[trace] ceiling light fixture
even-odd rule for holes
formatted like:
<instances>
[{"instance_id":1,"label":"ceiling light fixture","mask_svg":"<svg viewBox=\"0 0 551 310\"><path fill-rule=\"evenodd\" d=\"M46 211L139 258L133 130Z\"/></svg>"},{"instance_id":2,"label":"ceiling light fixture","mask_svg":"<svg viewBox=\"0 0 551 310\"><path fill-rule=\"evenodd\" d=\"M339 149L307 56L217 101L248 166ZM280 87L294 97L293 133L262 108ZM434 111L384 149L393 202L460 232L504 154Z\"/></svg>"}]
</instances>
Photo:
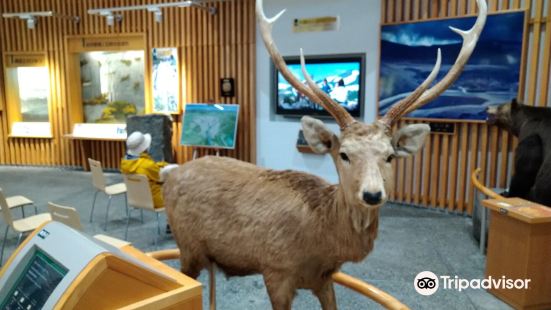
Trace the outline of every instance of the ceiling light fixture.
<instances>
[{"instance_id":1,"label":"ceiling light fixture","mask_svg":"<svg viewBox=\"0 0 551 310\"><path fill-rule=\"evenodd\" d=\"M24 20L26 20L26 24L28 29L35 29L38 22L37 17L54 17L67 19L72 20L76 23L80 22L80 17L76 16L71 16L59 14L52 11L38 11L36 12L25 12L3 13L2 16L4 18L18 18Z\"/></svg>"},{"instance_id":2,"label":"ceiling light fixture","mask_svg":"<svg viewBox=\"0 0 551 310\"><path fill-rule=\"evenodd\" d=\"M105 17L107 25L110 27L114 26L115 22L121 22L123 18L122 15L118 14L114 15L112 11L108 10L104 10L100 12L99 15Z\"/></svg>"},{"instance_id":3,"label":"ceiling light fixture","mask_svg":"<svg viewBox=\"0 0 551 310\"><path fill-rule=\"evenodd\" d=\"M217 12L216 7L209 6L199 1L180 1L182 2L163 3L132 6L115 7L109 8L104 8L92 9L88 10L88 14L93 15L98 15L107 17L107 22L109 26L113 25L115 20L119 21L122 20L122 16L112 14L115 12L120 12L142 10L146 10L153 13L154 15L155 22L159 23L162 22L163 14L161 10L162 8L177 7L194 7L206 10L212 15L215 15Z\"/></svg>"},{"instance_id":4,"label":"ceiling light fixture","mask_svg":"<svg viewBox=\"0 0 551 310\"><path fill-rule=\"evenodd\" d=\"M156 23L161 23L162 21L163 14L160 8L155 6L156 7L149 7L146 9L150 12L154 13L154 18Z\"/></svg>"},{"instance_id":5,"label":"ceiling light fixture","mask_svg":"<svg viewBox=\"0 0 551 310\"><path fill-rule=\"evenodd\" d=\"M27 18L26 17L27 28L30 29L35 29L36 21L36 17L32 16L31 16Z\"/></svg>"}]
</instances>

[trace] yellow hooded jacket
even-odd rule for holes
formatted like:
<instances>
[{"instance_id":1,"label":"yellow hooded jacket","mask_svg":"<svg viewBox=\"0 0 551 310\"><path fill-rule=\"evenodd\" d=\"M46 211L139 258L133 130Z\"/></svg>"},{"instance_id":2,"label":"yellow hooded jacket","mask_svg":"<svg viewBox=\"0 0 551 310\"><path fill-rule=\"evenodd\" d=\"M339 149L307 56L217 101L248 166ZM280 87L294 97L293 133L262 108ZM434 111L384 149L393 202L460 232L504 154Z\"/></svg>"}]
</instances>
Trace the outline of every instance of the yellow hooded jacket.
<instances>
[{"instance_id":1,"label":"yellow hooded jacket","mask_svg":"<svg viewBox=\"0 0 551 310\"><path fill-rule=\"evenodd\" d=\"M121 160L121 172L125 174L143 174L149 179L149 183L154 203L154 208L161 208L164 206L163 201L162 190L160 180L160 168L166 166L167 162L155 162L148 153L142 152L138 158L126 157Z\"/></svg>"}]
</instances>

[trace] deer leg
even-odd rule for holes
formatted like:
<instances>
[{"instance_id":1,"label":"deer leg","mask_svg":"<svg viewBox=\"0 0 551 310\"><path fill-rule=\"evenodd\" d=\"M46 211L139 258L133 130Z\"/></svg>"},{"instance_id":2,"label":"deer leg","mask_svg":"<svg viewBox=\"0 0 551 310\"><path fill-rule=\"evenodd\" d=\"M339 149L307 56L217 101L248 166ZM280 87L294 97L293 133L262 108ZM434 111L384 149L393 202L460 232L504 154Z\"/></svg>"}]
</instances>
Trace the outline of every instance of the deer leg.
<instances>
[{"instance_id":1,"label":"deer leg","mask_svg":"<svg viewBox=\"0 0 551 310\"><path fill-rule=\"evenodd\" d=\"M336 304L336 300L333 283L332 279L328 279L317 289L313 290L313 292L319 300L323 310L337 310Z\"/></svg>"},{"instance_id":2,"label":"deer leg","mask_svg":"<svg viewBox=\"0 0 551 310\"><path fill-rule=\"evenodd\" d=\"M268 272L264 274L264 280L272 306L273 310L291 310L292 301L296 292L296 286L293 280L287 275L276 273Z\"/></svg>"},{"instance_id":3,"label":"deer leg","mask_svg":"<svg viewBox=\"0 0 551 310\"><path fill-rule=\"evenodd\" d=\"M181 268L181 272L192 278L196 279L199 275L202 269L202 265L199 260L194 257L189 252L185 251L181 251L180 260Z\"/></svg>"}]
</instances>

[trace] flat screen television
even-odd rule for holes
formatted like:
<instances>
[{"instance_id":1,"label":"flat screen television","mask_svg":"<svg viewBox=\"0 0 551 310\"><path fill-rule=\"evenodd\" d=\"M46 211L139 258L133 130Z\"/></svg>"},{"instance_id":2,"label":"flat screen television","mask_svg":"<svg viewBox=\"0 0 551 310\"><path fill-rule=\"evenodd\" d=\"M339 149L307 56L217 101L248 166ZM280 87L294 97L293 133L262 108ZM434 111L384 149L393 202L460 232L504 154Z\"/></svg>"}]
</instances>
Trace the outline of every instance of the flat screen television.
<instances>
[{"instance_id":1,"label":"flat screen television","mask_svg":"<svg viewBox=\"0 0 551 310\"><path fill-rule=\"evenodd\" d=\"M355 117L360 117L363 109L364 99L364 82L365 54L345 54L341 55L309 56L306 57L306 66L308 71L312 78L322 90L329 94L334 101L338 102L349 111L350 114ZM286 81L272 63L273 79L273 100L275 107L276 114L287 116L300 116L304 115L325 116L329 116L327 111L298 92ZM300 80L306 84L300 65L300 58L297 56L293 57L283 57L290 71Z\"/></svg>"}]
</instances>

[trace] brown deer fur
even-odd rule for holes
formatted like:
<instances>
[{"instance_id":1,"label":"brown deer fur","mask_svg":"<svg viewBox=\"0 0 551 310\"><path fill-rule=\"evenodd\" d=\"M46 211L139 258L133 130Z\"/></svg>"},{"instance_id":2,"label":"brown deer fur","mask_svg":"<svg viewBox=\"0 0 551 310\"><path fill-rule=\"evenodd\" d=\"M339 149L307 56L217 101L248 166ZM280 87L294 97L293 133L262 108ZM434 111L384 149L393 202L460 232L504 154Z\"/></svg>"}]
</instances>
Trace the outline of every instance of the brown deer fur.
<instances>
[{"instance_id":1,"label":"brown deer fur","mask_svg":"<svg viewBox=\"0 0 551 310\"><path fill-rule=\"evenodd\" d=\"M181 250L181 267L183 272L193 277L198 276L200 270L214 263L229 275L244 275L259 273L263 275L274 309L289 309L297 288L311 289L318 297L324 309L336 308L331 276L345 262L362 260L372 250L378 227L378 205L372 206L363 201L361 193L380 179L385 189L375 188L388 194L391 187L392 171L389 157L402 156L398 150L409 154L408 147L415 152L421 146L428 131L427 125L411 125L397 133L394 140L382 126L356 123L343 131L340 138L330 132L321 121L304 116L303 126L307 140L320 152L329 152L334 160L341 180L340 184L332 185L317 176L295 171L278 171L263 169L251 164L225 157L207 157L189 162L170 172L164 187L165 206L176 243ZM339 155L346 151L349 162L343 160ZM392 140L400 141L401 145L391 145Z\"/></svg>"},{"instance_id":2,"label":"brown deer fur","mask_svg":"<svg viewBox=\"0 0 551 310\"><path fill-rule=\"evenodd\" d=\"M335 119L341 129L340 137L333 133L321 121L308 117L301 118L305 139L316 153L331 155L339 176L339 184L332 185L317 177L303 172L266 170L231 158L209 157L189 162L170 172L163 191L168 218L177 244L181 252L181 271L196 278L201 270L215 264L229 275L262 274L274 309L290 309L295 292L298 288L310 289L318 298L323 309L336 309L336 302L331 275L345 262L362 260L372 250L377 233L379 206L385 202L392 187L393 173L391 163L392 158L410 156L421 148L430 129L426 124L406 125L392 135L391 128L404 113L421 106L438 96L458 77L472 52L485 23L487 7L483 0L477 0L479 15L473 27L468 32L454 29L464 40L461 50L454 64L440 82L428 88L437 76L441 61L440 50L433 70L419 87L391 108L383 118L370 125L358 122L341 106L320 89L306 71L304 57L300 57L307 87L289 71L276 47L271 34L273 24L283 12L270 19L264 15L262 0L256 0L256 12L260 34L276 67L291 85L311 100L324 107Z\"/></svg>"}]
</instances>

